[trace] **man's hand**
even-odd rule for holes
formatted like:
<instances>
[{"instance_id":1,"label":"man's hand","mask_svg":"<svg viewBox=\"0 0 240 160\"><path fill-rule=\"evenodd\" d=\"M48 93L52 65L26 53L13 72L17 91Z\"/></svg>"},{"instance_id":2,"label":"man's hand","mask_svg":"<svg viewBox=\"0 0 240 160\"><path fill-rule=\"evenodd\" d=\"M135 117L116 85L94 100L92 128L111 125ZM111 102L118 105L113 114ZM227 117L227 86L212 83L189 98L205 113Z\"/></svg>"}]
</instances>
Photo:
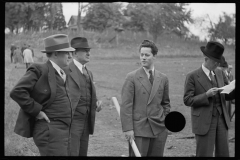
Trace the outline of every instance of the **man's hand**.
<instances>
[{"instance_id":1,"label":"man's hand","mask_svg":"<svg viewBox=\"0 0 240 160\"><path fill-rule=\"evenodd\" d=\"M132 140L136 139L134 137L134 132L135 131L132 130L124 132L126 140L127 138L127 140L134 139Z\"/></svg>"},{"instance_id":2,"label":"man's hand","mask_svg":"<svg viewBox=\"0 0 240 160\"><path fill-rule=\"evenodd\" d=\"M219 89L215 87L210 89L206 92L207 97L211 97L218 93Z\"/></svg>"},{"instance_id":3,"label":"man's hand","mask_svg":"<svg viewBox=\"0 0 240 160\"><path fill-rule=\"evenodd\" d=\"M50 122L50 121L46 114L44 112L40 111L40 113L35 117L38 119L45 119L49 124Z\"/></svg>"},{"instance_id":4,"label":"man's hand","mask_svg":"<svg viewBox=\"0 0 240 160\"><path fill-rule=\"evenodd\" d=\"M96 111L98 112L102 110L102 101L97 101L96 104L97 106Z\"/></svg>"}]
</instances>

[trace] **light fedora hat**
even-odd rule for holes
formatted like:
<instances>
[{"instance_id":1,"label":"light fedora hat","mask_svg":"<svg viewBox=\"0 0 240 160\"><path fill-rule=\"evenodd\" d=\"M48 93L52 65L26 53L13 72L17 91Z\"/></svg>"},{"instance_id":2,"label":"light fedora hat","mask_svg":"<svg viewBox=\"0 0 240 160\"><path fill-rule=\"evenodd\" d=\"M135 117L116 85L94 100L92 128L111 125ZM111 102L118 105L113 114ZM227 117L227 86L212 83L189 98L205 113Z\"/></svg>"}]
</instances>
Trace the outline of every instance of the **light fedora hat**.
<instances>
[{"instance_id":1,"label":"light fedora hat","mask_svg":"<svg viewBox=\"0 0 240 160\"><path fill-rule=\"evenodd\" d=\"M75 51L75 49L71 47L69 42L68 35L62 34L57 34L47 37L43 40L44 42L45 50L43 50L40 52L46 53L56 51Z\"/></svg>"}]
</instances>

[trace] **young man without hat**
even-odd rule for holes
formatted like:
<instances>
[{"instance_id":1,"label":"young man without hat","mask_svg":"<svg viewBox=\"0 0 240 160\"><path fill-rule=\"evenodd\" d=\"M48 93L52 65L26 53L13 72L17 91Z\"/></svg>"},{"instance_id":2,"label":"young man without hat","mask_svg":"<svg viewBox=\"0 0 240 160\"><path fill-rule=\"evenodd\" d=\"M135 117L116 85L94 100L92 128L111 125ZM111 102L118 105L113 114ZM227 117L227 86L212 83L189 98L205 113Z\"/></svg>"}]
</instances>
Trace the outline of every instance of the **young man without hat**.
<instances>
[{"instance_id":1,"label":"young man without hat","mask_svg":"<svg viewBox=\"0 0 240 160\"><path fill-rule=\"evenodd\" d=\"M122 102L120 112L121 117L122 129L124 133L127 140L134 139L141 156L148 156L163 157L164 149L168 133L164 123L166 115L170 112L169 86L169 82L167 76L157 70L154 66L158 49L153 42L148 40L144 40L139 48L139 53L141 64L140 68L127 74L125 81L122 88L122 94L121 92ZM129 143L129 156L134 157L135 155Z\"/></svg>"}]
</instances>

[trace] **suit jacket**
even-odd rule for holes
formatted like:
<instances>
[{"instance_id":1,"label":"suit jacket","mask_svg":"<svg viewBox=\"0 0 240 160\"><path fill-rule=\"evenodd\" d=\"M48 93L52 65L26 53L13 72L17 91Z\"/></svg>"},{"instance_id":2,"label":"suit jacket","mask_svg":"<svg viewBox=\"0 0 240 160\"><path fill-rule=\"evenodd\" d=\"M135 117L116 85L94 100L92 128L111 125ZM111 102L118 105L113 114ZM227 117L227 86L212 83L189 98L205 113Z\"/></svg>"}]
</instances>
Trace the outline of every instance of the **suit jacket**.
<instances>
[{"instance_id":1,"label":"suit jacket","mask_svg":"<svg viewBox=\"0 0 240 160\"><path fill-rule=\"evenodd\" d=\"M73 115L77 106L81 95L79 94L80 92L80 86L79 77L77 72L78 68L74 63L73 61L68 65L70 66L65 67L64 70L67 75L67 81L66 81L69 88L70 95L69 99L70 98L72 103ZM92 87L92 96L91 100L92 100L91 104L89 120L90 120L89 131L90 134L93 134L94 130L95 121L96 105L97 100L95 87L93 83L93 76L91 71L86 69L89 74ZM79 108L83 110L79 110L84 114L86 113L86 109L84 108Z\"/></svg>"},{"instance_id":2,"label":"suit jacket","mask_svg":"<svg viewBox=\"0 0 240 160\"><path fill-rule=\"evenodd\" d=\"M133 130L135 136L150 137L156 137L160 133L166 129L164 123L165 117L170 111L169 86L168 78L163 74L156 70L155 70L153 86L151 84L143 68L142 67L132 72L128 73L126 79L122 88L122 92L121 96L122 98L122 102L120 110L120 114L123 132Z\"/></svg>"},{"instance_id":3,"label":"suit jacket","mask_svg":"<svg viewBox=\"0 0 240 160\"><path fill-rule=\"evenodd\" d=\"M190 106L191 107L192 129L193 133L200 135L205 135L208 131L210 127L212 117L213 103L213 98L211 97L208 98L206 94L207 91L212 88L212 86L211 82L208 78L207 76L202 69L202 67L200 67L200 68L187 74L185 82L184 93L184 98L183 96L184 103L186 106ZM234 99L235 95L235 90L230 94L220 94L224 118L228 128L230 127L230 122L229 117L227 113L226 102L226 100L230 100ZM216 80L219 88L224 86L225 85L229 83L224 75L223 71L217 68L218 69L215 69Z\"/></svg>"},{"instance_id":4,"label":"suit jacket","mask_svg":"<svg viewBox=\"0 0 240 160\"><path fill-rule=\"evenodd\" d=\"M16 101L21 108L20 109L16 123L14 131L17 134L29 138L33 136L33 130L35 118L43 108L50 106L54 99L56 94L56 83L55 70L52 65L50 61L48 61L44 64L34 64L30 66L27 70L25 74L19 81L10 93L10 97L15 101Z\"/></svg>"}]
</instances>

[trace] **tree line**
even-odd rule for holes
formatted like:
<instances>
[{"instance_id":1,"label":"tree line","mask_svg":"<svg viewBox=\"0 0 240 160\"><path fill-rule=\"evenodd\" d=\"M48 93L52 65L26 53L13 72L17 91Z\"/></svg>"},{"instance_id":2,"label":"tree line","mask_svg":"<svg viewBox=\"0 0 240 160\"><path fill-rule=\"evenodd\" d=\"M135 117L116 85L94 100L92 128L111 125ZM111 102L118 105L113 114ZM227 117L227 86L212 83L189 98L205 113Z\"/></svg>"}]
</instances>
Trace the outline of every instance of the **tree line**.
<instances>
[{"instance_id":1,"label":"tree line","mask_svg":"<svg viewBox=\"0 0 240 160\"><path fill-rule=\"evenodd\" d=\"M24 2L20 3L10 2L12 3L5 3L5 28L9 28L11 32L16 31L16 33L18 33L18 29L23 28L24 31L38 31L43 29L44 28L47 30L59 30L66 29L66 24L62 9L62 4L60 3L28 3Z\"/></svg>"},{"instance_id":2,"label":"tree line","mask_svg":"<svg viewBox=\"0 0 240 160\"><path fill-rule=\"evenodd\" d=\"M192 11L186 9L187 3L129 3L126 5L122 2L115 2L113 3L88 3L87 5L83 5L83 3L79 3L78 16L78 32L82 32L82 29L87 30L93 30L99 32L103 32L109 28L113 28L117 31L120 32L124 30L130 30L133 32L146 32L153 37L153 41L157 41L158 37L164 34L174 34L182 38L194 36L188 29L187 24L197 24L208 32L211 40L215 40L219 39L224 41L226 44L231 40L235 40L235 15L228 15L225 13L219 17L219 21L217 23L213 23L208 16L197 20L192 18ZM36 31L42 29L43 27L48 30L54 29L55 30L59 30L66 29L66 24L62 10L62 3L5 3L5 27L9 28L12 32L15 29L22 27L26 30L34 30ZM201 26L202 22L207 21L208 18L209 20L210 27L205 27ZM81 16L84 11L86 13L84 17Z\"/></svg>"}]
</instances>

